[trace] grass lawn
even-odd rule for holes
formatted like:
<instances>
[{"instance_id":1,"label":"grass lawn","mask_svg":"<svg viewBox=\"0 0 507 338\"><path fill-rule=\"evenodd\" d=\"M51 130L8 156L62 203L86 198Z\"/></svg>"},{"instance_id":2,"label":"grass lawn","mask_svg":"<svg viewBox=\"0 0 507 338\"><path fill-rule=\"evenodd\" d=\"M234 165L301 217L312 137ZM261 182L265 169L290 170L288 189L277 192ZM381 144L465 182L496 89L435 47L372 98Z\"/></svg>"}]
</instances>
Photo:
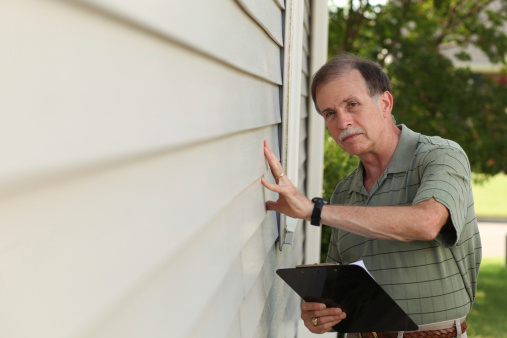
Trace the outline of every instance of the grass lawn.
<instances>
[{"instance_id":1,"label":"grass lawn","mask_svg":"<svg viewBox=\"0 0 507 338\"><path fill-rule=\"evenodd\" d=\"M491 337L507 337L507 269L505 266L505 258L484 258L481 265L478 281L478 287L475 301L471 313L467 316L467 321L469 328L467 331L469 338L476 337L480 338Z\"/></svg>"},{"instance_id":2,"label":"grass lawn","mask_svg":"<svg viewBox=\"0 0 507 338\"><path fill-rule=\"evenodd\" d=\"M479 217L507 217L507 174L497 174L491 178L486 182L482 184L473 184L472 188L473 188L475 207L476 215Z\"/></svg>"}]
</instances>

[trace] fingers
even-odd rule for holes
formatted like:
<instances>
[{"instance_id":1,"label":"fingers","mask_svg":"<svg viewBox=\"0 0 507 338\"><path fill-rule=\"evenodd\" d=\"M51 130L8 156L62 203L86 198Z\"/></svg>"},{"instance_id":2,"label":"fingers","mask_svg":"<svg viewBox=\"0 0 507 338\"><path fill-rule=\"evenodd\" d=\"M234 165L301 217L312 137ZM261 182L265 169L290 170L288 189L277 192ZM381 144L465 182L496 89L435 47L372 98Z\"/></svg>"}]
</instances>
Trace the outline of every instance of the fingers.
<instances>
[{"instance_id":1,"label":"fingers","mask_svg":"<svg viewBox=\"0 0 507 338\"><path fill-rule=\"evenodd\" d=\"M264 153L267 160L271 169L272 174L275 178L279 176L284 173L283 167L276 157L266 141L264 141Z\"/></svg>"},{"instance_id":2,"label":"fingers","mask_svg":"<svg viewBox=\"0 0 507 338\"><path fill-rule=\"evenodd\" d=\"M303 302L301 305L302 312L303 311L313 311L324 310L326 309L326 305L322 303L310 302Z\"/></svg>"},{"instance_id":3,"label":"fingers","mask_svg":"<svg viewBox=\"0 0 507 338\"><path fill-rule=\"evenodd\" d=\"M305 325L311 332L316 333L322 333L331 331L333 326L337 325L341 321L346 318L346 314L342 310L338 308L326 308L325 304L317 303L312 303L304 302L302 305L302 312L301 317L304 321Z\"/></svg>"},{"instance_id":4,"label":"fingers","mask_svg":"<svg viewBox=\"0 0 507 338\"><path fill-rule=\"evenodd\" d=\"M279 193L280 188L279 187L277 184L273 184L269 182L263 177L261 177L261 183L268 189L275 192Z\"/></svg>"},{"instance_id":5,"label":"fingers","mask_svg":"<svg viewBox=\"0 0 507 338\"><path fill-rule=\"evenodd\" d=\"M341 319L345 318L345 313L339 308L326 308L328 309L317 311L303 311L302 314L302 319L308 319L326 317L337 317L337 319Z\"/></svg>"},{"instance_id":6,"label":"fingers","mask_svg":"<svg viewBox=\"0 0 507 338\"><path fill-rule=\"evenodd\" d=\"M321 333L328 332L332 330L334 326L341 322L342 318L341 316L325 316L321 317L314 317L311 319L315 318L317 323L317 325L316 326L312 320L308 321L305 321L305 326L313 332L317 333Z\"/></svg>"},{"instance_id":7,"label":"fingers","mask_svg":"<svg viewBox=\"0 0 507 338\"><path fill-rule=\"evenodd\" d=\"M267 201L266 204L266 210L277 210L277 202L271 201Z\"/></svg>"},{"instance_id":8,"label":"fingers","mask_svg":"<svg viewBox=\"0 0 507 338\"><path fill-rule=\"evenodd\" d=\"M281 164L276 157L269 146L267 141L264 141L264 151L265 157L268 161L271 172L278 184L283 178L285 183L285 177L284 170ZM262 184L268 189L277 193L281 192L277 184L273 184L269 182L266 179L262 178L261 179Z\"/></svg>"}]
</instances>

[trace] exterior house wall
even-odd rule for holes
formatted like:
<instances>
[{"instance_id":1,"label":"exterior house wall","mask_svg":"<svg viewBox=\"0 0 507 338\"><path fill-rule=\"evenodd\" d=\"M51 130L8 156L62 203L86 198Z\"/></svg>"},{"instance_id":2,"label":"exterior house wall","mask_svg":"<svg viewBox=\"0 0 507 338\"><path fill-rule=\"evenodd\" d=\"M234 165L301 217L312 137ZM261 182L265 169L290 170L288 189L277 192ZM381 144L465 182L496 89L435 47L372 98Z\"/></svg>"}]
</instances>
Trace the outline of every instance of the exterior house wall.
<instances>
[{"instance_id":1,"label":"exterior house wall","mask_svg":"<svg viewBox=\"0 0 507 338\"><path fill-rule=\"evenodd\" d=\"M298 334L299 298L274 273L281 266L292 266L318 257L319 231L299 222L291 238L292 244L278 247L279 227L284 228L284 220L265 210L264 202L278 198L260 185L260 177L272 178L263 155L262 142L266 139L283 162L287 158L290 171L297 172L298 187L317 196L321 188L323 126L309 104L308 86L311 73L325 61L327 40L327 5L326 1L272 0L142 0L92 0L70 1L48 0L0 1L0 152L2 160L0 174L0 337L293 337ZM299 65L300 80L293 92L287 92L283 75L294 71L286 55L288 47L302 44L289 55ZM289 18L301 26L299 39L289 39L285 24ZM298 143L283 143L283 135L297 131Z\"/></svg>"}]
</instances>

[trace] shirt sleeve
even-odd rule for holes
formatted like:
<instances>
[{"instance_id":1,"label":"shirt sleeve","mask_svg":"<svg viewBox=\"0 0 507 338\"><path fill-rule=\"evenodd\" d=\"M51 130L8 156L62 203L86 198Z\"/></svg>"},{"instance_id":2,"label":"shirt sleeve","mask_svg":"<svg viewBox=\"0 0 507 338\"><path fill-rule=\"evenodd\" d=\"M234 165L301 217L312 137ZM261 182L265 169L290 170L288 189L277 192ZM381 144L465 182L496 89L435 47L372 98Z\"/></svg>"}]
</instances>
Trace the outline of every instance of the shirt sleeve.
<instances>
[{"instance_id":1,"label":"shirt sleeve","mask_svg":"<svg viewBox=\"0 0 507 338\"><path fill-rule=\"evenodd\" d=\"M413 202L413 205L432 198L444 205L449 210L453 228L456 231L448 231L445 226L436 239L439 242L445 247L450 247L456 245L460 238L460 235L465 225L469 201L468 200L471 187L471 182L470 166L465 153L459 146L456 147L448 146L431 150L426 155L423 162L420 167L420 171L421 184Z\"/></svg>"}]
</instances>

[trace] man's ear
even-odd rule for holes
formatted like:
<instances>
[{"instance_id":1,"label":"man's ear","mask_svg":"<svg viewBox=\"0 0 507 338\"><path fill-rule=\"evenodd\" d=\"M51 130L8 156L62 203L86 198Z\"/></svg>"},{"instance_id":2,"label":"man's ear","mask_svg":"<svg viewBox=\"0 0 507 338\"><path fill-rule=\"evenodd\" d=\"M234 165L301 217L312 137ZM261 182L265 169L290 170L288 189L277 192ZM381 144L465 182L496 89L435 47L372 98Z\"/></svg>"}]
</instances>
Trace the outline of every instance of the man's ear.
<instances>
[{"instance_id":1,"label":"man's ear","mask_svg":"<svg viewBox=\"0 0 507 338\"><path fill-rule=\"evenodd\" d=\"M389 91L385 91L384 93L380 95L379 100L379 105L382 112L384 116L390 116L393 108L393 99L392 95Z\"/></svg>"}]
</instances>

